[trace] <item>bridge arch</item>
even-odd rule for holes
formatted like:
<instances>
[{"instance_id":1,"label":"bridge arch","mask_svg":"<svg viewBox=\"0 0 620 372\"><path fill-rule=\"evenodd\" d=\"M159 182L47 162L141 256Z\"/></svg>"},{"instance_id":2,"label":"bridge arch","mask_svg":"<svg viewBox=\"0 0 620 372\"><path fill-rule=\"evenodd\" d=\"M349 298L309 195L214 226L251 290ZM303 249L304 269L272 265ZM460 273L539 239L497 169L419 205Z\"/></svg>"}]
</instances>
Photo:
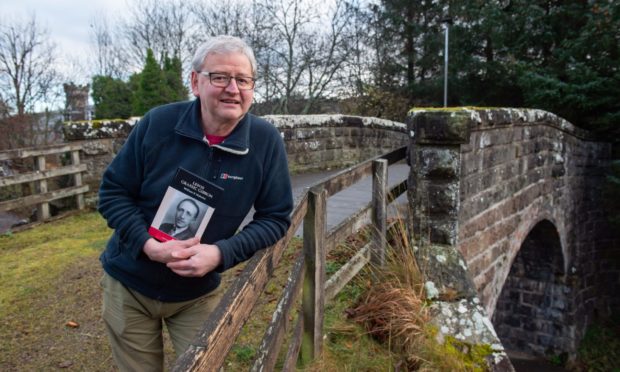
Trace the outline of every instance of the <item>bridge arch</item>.
<instances>
[{"instance_id":1,"label":"bridge arch","mask_svg":"<svg viewBox=\"0 0 620 372\"><path fill-rule=\"evenodd\" d=\"M494 289L488 299L487 309L489 316L493 316L497 306L501 293L505 286L513 266L523 247L532 244L531 239L538 237L544 232L550 237L557 238L557 242L553 239L553 247L558 249L562 256L562 269L565 274L567 272L572 253L567 249L568 245L564 218L558 213L553 213L547 208L541 208L535 203L528 207L528 214L536 217L522 220L518 227L509 235L510 242L507 251L506 264L501 266L498 270L492 287Z\"/></svg>"},{"instance_id":2,"label":"bridge arch","mask_svg":"<svg viewBox=\"0 0 620 372\"><path fill-rule=\"evenodd\" d=\"M413 109L407 119L410 142L408 159L411 166L409 181L410 230L421 245L438 245L455 251L461 256L473 289L458 294L480 304L487 315L494 316L497 324L514 323L504 336L511 332L519 335L505 341L508 346L523 346L532 353L574 352L588 325L598 316L609 316L618 305L620 262L616 259L620 240L601 212L603 179L611 160L611 145L551 113L540 110L504 108L448 108L444 109ZM529 303L510 304L508 300L523 298L528 284L539 292L529 291ZM531 319L507 319L509 313L519 311L530 315ZM445 288L455 289L451 281ZM539 303L543 306L534 308L532 302Z\"/></svg>"},{"instance_id":3,"label":"bridge arch","mask_svg":"<svg viewBox=\"0 0 620 372\"><path fill-rule=\"evenodd\" d=\"M492 320L497 334L506 348L535 355L549 355L560 353L570 349L574 340L574 331L573 320L569 318L570 310L570 288L566 285L565 256L563 252L560 235L554 224L549 219L542 219L527 234L513 260L496 305Z\"/></svg>"}]
</instances>

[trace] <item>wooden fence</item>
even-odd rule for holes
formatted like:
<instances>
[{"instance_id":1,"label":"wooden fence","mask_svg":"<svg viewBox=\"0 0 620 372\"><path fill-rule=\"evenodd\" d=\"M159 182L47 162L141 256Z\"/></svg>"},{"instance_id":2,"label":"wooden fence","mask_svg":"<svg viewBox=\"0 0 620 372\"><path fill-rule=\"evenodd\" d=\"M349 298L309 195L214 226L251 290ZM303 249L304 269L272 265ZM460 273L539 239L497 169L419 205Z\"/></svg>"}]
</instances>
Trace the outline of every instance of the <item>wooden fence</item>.
<instances>
[{"instance_id":1,"label":"wooden fence","mask_svg":"<svg viewBox=\"0 0 620 372\"><path fill-rule=\"evenodd\" d=\"M323 315L325 303L332 299L370 260L382 265L384 258L387 211L387 206L407 189L406 180L388 190L387 183L387 166L403 159L406 153L406 146L385 155L372 159L340 172L328 179L309 188L299 200L292 214L292 224L284 238L273 246L254 255L242 272L232 284L210 318L186 352L177 359L173 371L218 371L224 363L226 357L283 255L285 249L303 221L303 254L294 262L285 288L263 338L253 364L252 371L273 371L285 336L292 331L283 367L284 372L294 370L299 358L304 365L321 354L323 339ZM373 178L372 201L329 231L326 231L326 199L372 173ZM372 236L369 244L356 253L354 257L330 278L326 280L325 265L326 253L338 243L368 224L372 224ZM290 318L300 291L302 296L302 310L293 329Z\"/></svg>"},{"instance_id":2,"label":"wooden fence","mask_svg":"<svg viewBox=\"0 0 620 372\"><path fill-rule=\"evenodd\" d=\"M30 157L33 161L33 171L9 176L0 177L0 188L29 183L34 183L36 189L34 194L0 202L0 212L37 204L37 215L39 222L50 218L49 202L63 198L75 196L78 209L84 209L84 195L89 189L87 185L82 185L82 172L86 171L86 164L81 164L79 151L83 149L81 144L65 144L36 148L25 148L0 152L0 161L14 161L27 162ZM46 168L46 156L58 156L70 152L71 164L50 169ZM68 175L73 176L73 186L66 187L48 191L48 181L53 178Z\"/></svg>"}]
</instances>

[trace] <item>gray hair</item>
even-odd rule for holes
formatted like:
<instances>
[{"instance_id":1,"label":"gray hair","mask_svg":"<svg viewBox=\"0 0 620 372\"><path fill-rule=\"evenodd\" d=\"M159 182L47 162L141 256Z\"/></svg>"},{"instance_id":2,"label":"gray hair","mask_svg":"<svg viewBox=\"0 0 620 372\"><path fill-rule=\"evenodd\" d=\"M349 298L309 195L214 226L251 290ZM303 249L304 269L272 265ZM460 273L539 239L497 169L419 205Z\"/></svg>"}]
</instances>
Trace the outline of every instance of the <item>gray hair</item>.
<instances>
[{"instance_id":1,"label":"gray hair","mask_svg":"<svg viewBox=\"0 0 620 372\"><path fill-rule=\"evenodd\" d=\"M210 38L199 46L196 51L192 60L192 69L197 72L201 71L202 67L207 56L211 53L219 54L240 53L244 54L250 61L252 69L252 75L256 77L257 69L257 63L253 52L249 45L241 39L237 37L226 35L221 35Z\"/></svg>"}]
</instances>

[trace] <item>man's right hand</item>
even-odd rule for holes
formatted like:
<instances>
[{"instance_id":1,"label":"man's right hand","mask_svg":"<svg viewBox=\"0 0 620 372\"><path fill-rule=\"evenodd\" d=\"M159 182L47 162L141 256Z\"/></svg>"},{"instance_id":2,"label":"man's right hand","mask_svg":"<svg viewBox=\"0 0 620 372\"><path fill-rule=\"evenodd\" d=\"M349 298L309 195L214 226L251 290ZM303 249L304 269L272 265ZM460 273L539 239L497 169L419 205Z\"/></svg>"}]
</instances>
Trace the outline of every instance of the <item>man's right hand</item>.
<instances>
[{"instance_id":1,"label":"man's right hand","mask_svg":"<svg viewBox=\"0 0 620 372\"><path fill-rule=\"evenodd\" d=\"M164 242L160 242L152 238L148 239L143 246L143 251L150 260L160 262L165 264L171 262L182 260L182 259L172 257L172 252L185 249L200 243L199 237L194 237L186 240L172 240Z\"/></svg>"}]
</instances>

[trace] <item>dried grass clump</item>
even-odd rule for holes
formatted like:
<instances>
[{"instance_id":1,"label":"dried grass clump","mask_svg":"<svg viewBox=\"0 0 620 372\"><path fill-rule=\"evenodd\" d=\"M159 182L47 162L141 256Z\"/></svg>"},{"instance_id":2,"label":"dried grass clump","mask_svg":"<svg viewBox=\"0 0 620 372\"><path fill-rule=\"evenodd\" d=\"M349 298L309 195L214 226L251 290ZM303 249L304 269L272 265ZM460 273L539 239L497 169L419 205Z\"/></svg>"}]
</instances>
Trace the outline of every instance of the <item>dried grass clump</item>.
<instances>
[{"instance_id":1,"label":"dried grass clump","mask_svg":"<svg viewBox=\"0 0 620 372\"><path fill-rule=\"evenodd\" d=\"M420 366L419 352L421 345L426 343L427 335L426 325L430 319L429 311L426 305L423 286L423 278L414 256L413 248L406 238L404 223L399 222L391 232L392 237L386 256L386 266L381 268L377 267L371 267L374 283L369 288L360 304L352 311L353 319L365 326L369 333L384 342L388 342L393 350L403 355L406 360L408 369L414 369Z\"/></svg>"}]
</instances>

